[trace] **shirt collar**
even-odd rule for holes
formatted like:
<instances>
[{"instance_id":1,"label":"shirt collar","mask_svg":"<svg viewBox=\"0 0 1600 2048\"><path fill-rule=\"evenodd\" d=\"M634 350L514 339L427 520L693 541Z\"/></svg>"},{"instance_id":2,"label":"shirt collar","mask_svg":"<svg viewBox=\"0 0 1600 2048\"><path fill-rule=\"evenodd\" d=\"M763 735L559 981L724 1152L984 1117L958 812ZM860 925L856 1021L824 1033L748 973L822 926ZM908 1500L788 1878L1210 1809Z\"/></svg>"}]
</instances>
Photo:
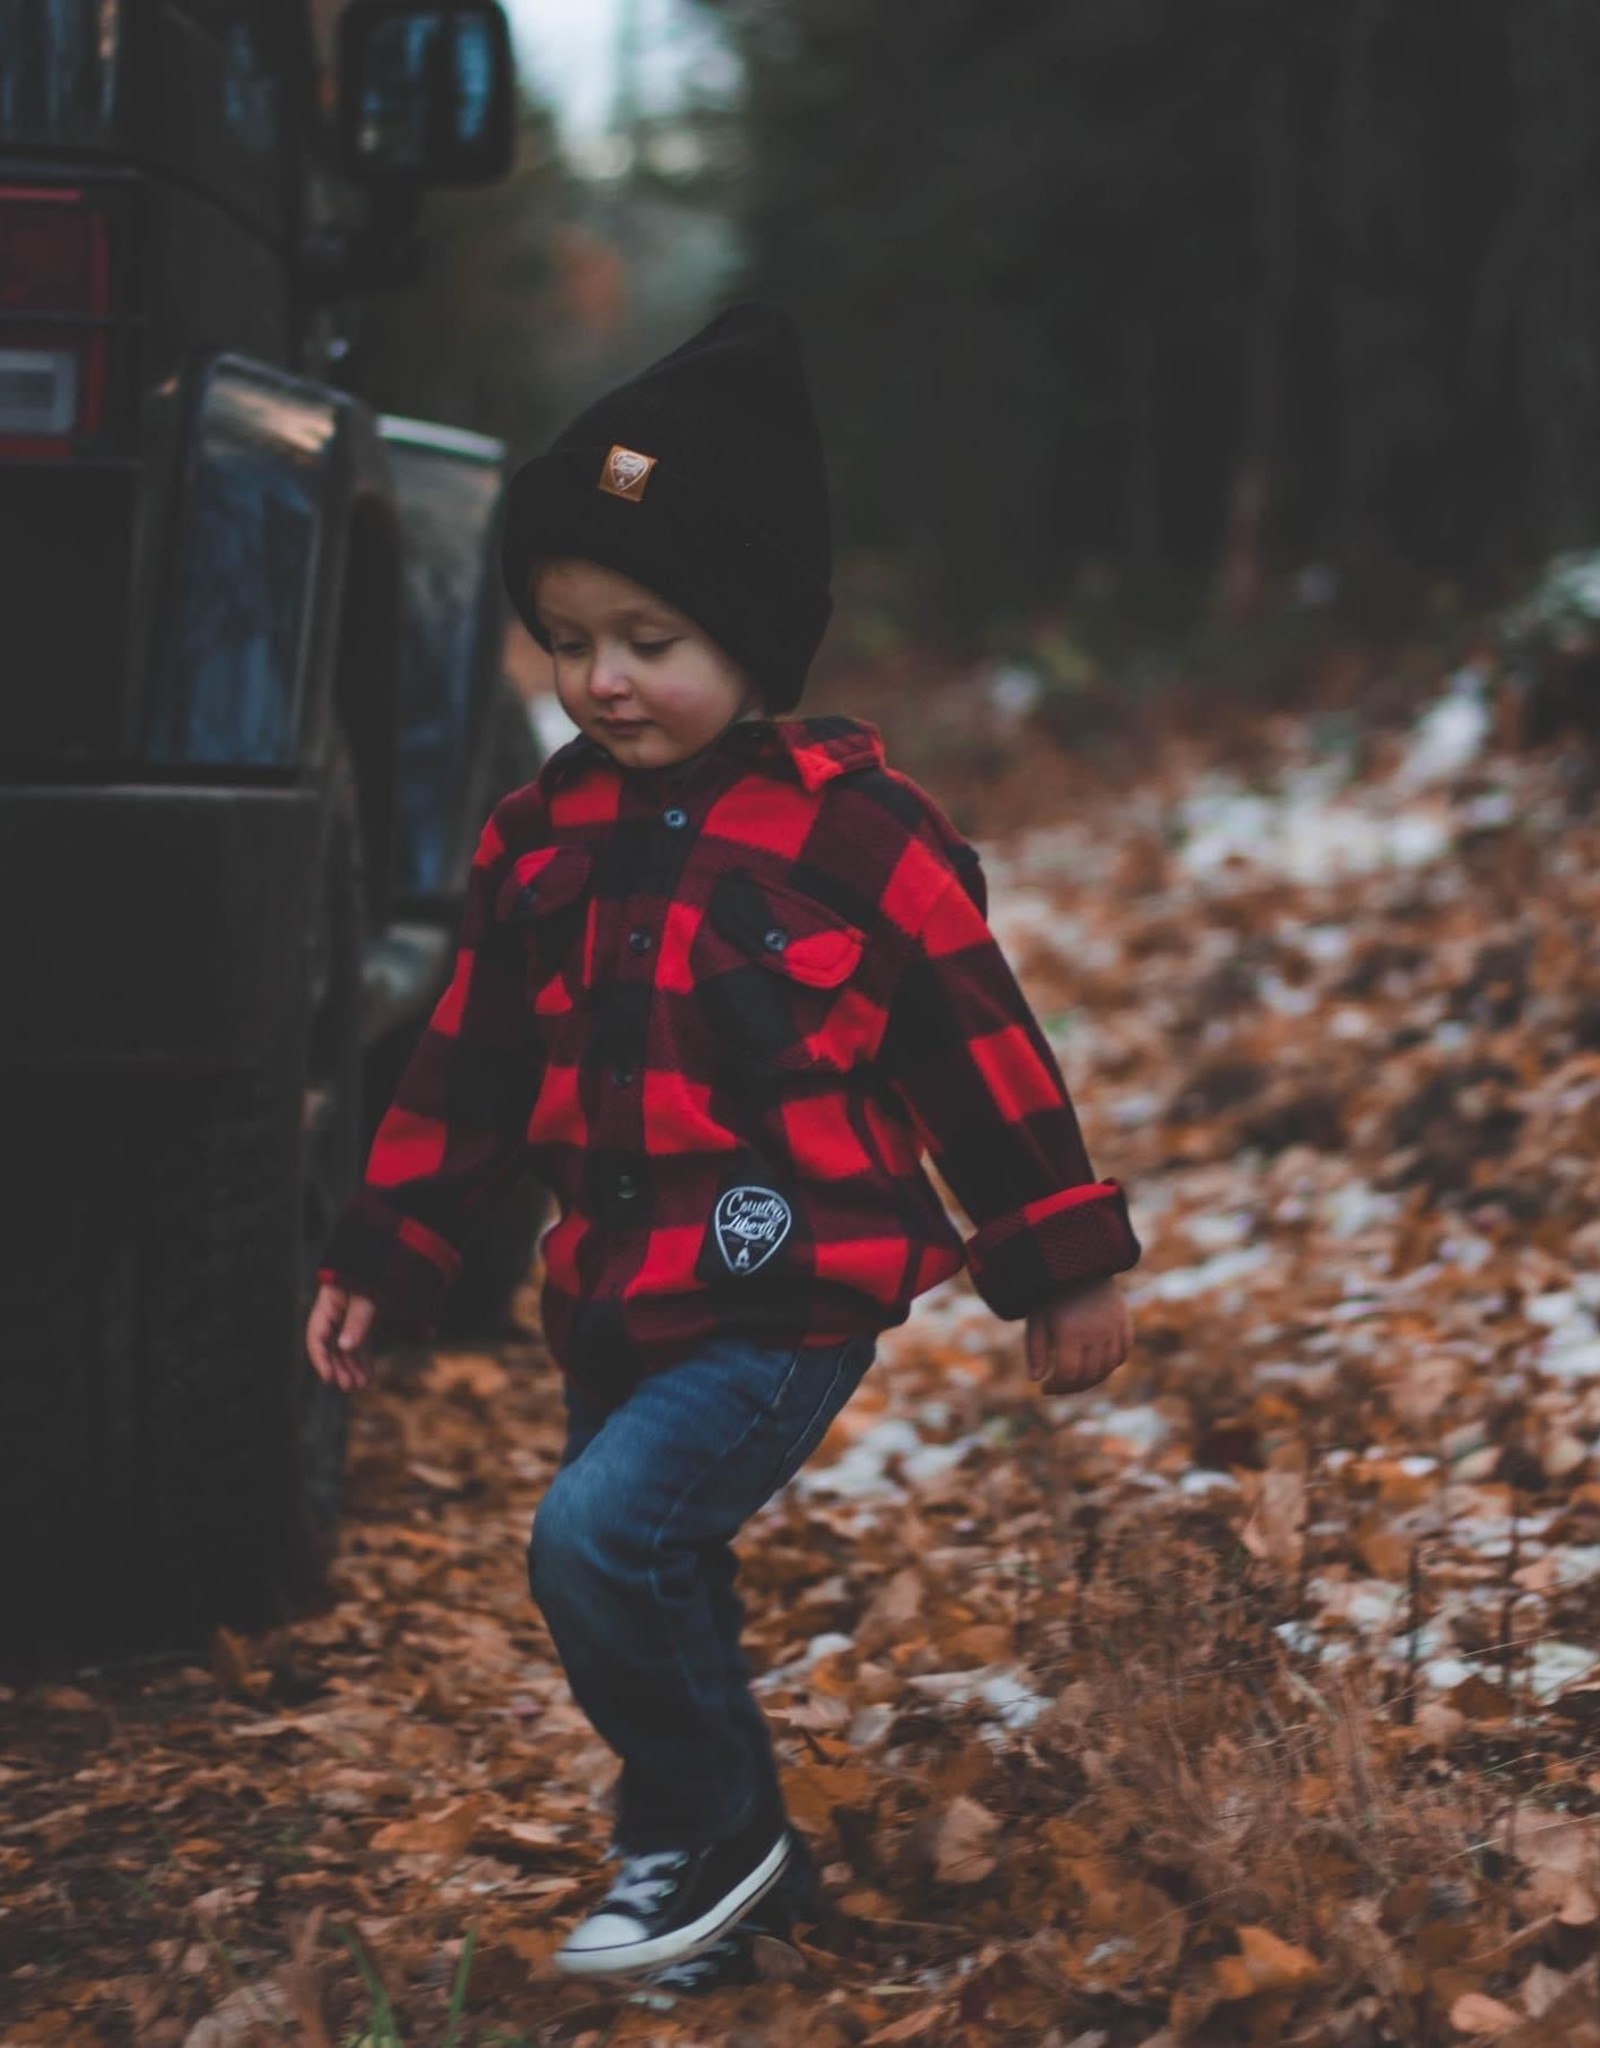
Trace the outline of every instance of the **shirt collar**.
<instances>
[{"instance_id":1,"label":"shirt collar","mask_svg":"<svg viewBox=\"0 0 1600 2048\"><path fill-rule=\"evenodd\" d=\"M839 716L826 716L809 719L752 719L736 721L712 742L688 773L714 758L784 767L793 772L809 794L842 775L885 764L879 731L867 722ZM596 741L581 733L551 756L540 772L538 786L545 797L589 771L629 775Z\"/></svg>"}]
</instances>

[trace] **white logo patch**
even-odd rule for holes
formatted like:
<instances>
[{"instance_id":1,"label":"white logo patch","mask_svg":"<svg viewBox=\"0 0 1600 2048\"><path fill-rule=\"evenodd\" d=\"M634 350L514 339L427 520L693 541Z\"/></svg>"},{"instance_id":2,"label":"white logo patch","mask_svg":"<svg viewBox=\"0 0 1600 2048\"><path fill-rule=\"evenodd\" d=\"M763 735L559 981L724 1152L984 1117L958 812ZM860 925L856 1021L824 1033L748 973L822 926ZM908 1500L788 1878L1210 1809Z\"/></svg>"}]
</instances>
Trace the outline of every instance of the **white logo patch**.
<instances>
[{"instance_id":1,"label":"white logo patch","mask_svg":"<svg viewBox=\"0 0 1600 2048\"><path fill-rule=\"evenodd\" d=\"M657 459L619 444L609 450L599 481L599 488L613 495L635 502L641 501Z\"/></svg>"},{"instance_id":2,"label":"white logo patch","mask_svg":"<svg viewBox=\"0 0 1600 2048\"><path fill-rule=\"evenodd\" d=\"M753 1273L773 1256L788 1234L793 1216L786 1200L772 1190L754 1186L739 1186L726 1191L719 1199L712 1219L716 1241L728 1271L740 1274Z\"/></svg>"}]
</instances>

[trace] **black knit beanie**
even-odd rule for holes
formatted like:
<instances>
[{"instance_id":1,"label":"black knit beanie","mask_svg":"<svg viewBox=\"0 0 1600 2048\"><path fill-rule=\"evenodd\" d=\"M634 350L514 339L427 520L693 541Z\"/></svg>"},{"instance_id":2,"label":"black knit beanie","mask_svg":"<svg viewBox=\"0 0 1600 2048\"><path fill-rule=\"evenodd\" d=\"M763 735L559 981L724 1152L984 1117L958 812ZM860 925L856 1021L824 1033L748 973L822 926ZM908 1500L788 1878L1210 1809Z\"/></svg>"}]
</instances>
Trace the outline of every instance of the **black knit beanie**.
<instances>
[{"instance_id":1,"label":"black knit beanie","mask_svg":"<svg viewBox=\"0 0 1600 2048\"><path fill-rule=\"evenodd\" d=\"M509 486L502 538L502 566L512 603L542 645L550 643L533 610L531 564L542 557L585 558L629 577L682 611L753 677L770 712L791 711L830 616L830 515L824 457L791 319L775 306L747 303L730 307L682 345L587 408L542 455L519 468Z\"/></svg>"}]
</instances>

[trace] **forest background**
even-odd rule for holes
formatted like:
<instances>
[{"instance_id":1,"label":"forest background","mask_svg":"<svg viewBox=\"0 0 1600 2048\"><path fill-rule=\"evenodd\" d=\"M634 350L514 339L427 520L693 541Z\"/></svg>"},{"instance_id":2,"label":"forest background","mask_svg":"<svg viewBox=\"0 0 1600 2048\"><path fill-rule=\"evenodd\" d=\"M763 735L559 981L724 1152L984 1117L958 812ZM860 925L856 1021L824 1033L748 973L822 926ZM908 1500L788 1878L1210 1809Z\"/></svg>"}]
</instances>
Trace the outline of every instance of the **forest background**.
<instances>
[{"instance_id":1,"label":"forest background","mask_svg":"<svg viewBox=\"0 0 1600 2048\"><path fill-rule=\"evenodd\" d=\"M1335 609L1350 630L1394 636L1471 604L1498 601L1548 553L1594 541L1600 512L1600 14L1571 0L1308 0L1293 9L1244 0L681 0L737 61L680 73L670 106L644 93L639 10L621 8L611 133L564 154L547 108L526 99L519 170L508 186L433 202L430 270L411 294L378 305L364 340L382 396L506 436L518 455L539 447L575 404L678 338L717 302L748 290L777 297L799 318L833 464L846 609L857 629L984 644L1059 641L1064 613L1091 661L1137 643L1131 674L1199 626Z\"/></svg>"}]
</instances>

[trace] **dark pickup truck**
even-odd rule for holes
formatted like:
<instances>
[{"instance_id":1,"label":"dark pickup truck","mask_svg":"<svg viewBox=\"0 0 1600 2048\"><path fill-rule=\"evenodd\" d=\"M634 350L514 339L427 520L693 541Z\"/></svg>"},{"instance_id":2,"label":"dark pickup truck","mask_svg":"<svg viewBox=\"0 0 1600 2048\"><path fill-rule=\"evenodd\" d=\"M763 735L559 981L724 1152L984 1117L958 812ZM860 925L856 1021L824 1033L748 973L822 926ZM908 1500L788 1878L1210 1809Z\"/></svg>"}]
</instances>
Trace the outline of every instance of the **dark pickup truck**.
<instances>
[{"instance_id":1,"label":"dark pickup truck","mask_svg":"<svg viewBox=\"0 0 1600 2048\"><path fill-rule=\"evenodd\" d=\"M359 296L415 275L422 189L499 178L512 160L513 76L504 14L485 0L357 0L315 9L305 0L0 0L0 1129L9 1194L0 1231L0 1659L36 1661L195 1642L215 1620L260 1623L315 1594L331 1545L344 1454L344 1399L315 1381L300 1346L317 1256L399 1066L444 983L468 862L487 809L538 767L532 735L499 670L502 625L494 546L505 468L502 444L444 426L378 414L350 387L347 312ZM527 1266L533 1201L507 1205L465 1286L486 1302Z\"/></svg>"}]
</instances>

